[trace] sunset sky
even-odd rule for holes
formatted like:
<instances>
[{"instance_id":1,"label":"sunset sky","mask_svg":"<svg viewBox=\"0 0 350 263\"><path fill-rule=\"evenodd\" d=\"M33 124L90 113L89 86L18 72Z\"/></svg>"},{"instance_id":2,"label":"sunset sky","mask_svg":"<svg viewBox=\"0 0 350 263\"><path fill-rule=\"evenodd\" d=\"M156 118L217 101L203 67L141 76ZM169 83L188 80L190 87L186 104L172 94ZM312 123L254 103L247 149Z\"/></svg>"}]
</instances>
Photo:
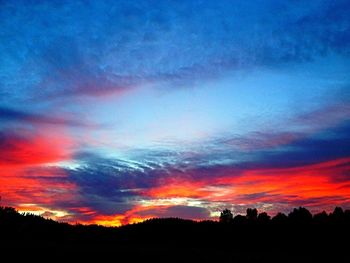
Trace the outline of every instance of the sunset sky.
<instances>
[{"instance_id":1,"label":"sunset sky","mask_svg":"<svg viewBox=\"0 0 350 263\"><path fill-rule=\"evenodd\" d=\"M221 0L211 1L169 0L155 1L0 1L0 205L12 206L23 212L31 212L62 221L114 225L136 222L153 217L179 217L193 219L217 219L220 211L228 207L234 214L243 213L248 206L273 214L279 211L286 212L297 206L305 206L314 212L333 210L335 206L350 207L350 0L310 1L241 1Z\"/></svg>"}]
</instances>

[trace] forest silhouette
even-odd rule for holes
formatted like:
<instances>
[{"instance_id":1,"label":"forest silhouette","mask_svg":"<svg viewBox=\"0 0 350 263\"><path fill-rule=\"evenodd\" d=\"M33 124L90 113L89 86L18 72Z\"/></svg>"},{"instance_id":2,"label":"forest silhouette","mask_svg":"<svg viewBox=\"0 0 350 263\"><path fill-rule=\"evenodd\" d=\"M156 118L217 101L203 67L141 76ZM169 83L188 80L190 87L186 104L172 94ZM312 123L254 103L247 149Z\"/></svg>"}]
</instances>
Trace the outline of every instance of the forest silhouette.
<instances>
[{"instance_id":1,"label":"forest silhouette","mask_svg":"<svg viewBox=\"0 0 350 263\"><path fill-rule=\"evenodd\" d=\"M337 206L333 212L328 214L324 212L313 215L305 208L301 207L295 209L287 215L280 212L271 218L266 212L260 213L255 209L248 208L245 216L241 215L234 216L230 210L226 209L222 211L219 221L203 221L199 222L177 218L156 218L147 220L141 223L127 225L119 227L106 227L95 225L70 224L56 221L31 214L17 212L13 207L0 207L0 238L1 250L13 256L26 258L30 254L36 253L43 255L47 253L56 260L76 259L81 260L96 258L101 262L108 260L112 257L113 262L125 262L141 260L147 262L300 262L350 262L349 242L350 226L350 210L344 210Z\"/></svg>"}]
</instances>

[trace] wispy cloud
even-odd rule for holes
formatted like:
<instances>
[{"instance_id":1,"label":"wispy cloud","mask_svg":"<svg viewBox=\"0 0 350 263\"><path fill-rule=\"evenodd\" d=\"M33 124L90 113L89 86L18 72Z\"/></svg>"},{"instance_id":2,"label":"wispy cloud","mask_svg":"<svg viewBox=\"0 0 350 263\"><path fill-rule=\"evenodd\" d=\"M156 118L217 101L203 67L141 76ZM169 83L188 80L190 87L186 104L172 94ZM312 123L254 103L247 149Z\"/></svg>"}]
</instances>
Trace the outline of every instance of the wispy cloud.
<instances>
[{"instance_id":1,"label":"wispy cloud","mask_svg":"<svg viewBox=\"0 0 350 263\"><path fill-rule=\"evenodd\" d=\"M55 96L83 95L92 96L113 92L120 92L146 82L185 81L217 75L226 70L252 66L269 66L289 62L307 61L331 52L347 54L349 50L349 20L347 13L349 6L347 1L312 3L291 2L277 3L271 0L263 4L226 1L207 3L196 1L168 1L162 2L144 1L132 4L128 1L105 1L93 2L69 1L58 4L51 2L42 2L30 5L27 1L2 2L1 15L2 27L0 53L2 58L2 90L9 95L13 95L10 90L17 86L23 86L24 95L17 92L16 96L36 96L40 94ZM281 14L271 18L271 13Z\"/></svg>"},{"instance_id":2,"label":"wispy cloud","mask_svg":"<svg viewBox=\"0 0 350 263\"><path fill-rule=\"evenodd\" d=\"M62 125L80 127L78 126L84 127L93 126L78 120L72 118L66 117L58 117L46 115L42 114L19 110L0 106L0 120L18 123L37 124Z\"/></svg>"}]
</instances>

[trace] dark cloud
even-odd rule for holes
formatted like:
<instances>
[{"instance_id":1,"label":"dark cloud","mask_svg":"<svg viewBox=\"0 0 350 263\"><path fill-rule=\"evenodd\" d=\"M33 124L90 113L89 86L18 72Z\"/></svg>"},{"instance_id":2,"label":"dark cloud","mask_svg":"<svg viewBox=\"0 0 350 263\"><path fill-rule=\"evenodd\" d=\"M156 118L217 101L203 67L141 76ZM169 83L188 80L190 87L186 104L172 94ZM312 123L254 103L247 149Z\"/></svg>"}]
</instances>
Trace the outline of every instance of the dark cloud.
<instances>
[{"instance_id":1,"label":"dark cloud","mask_svg":"<svg viewBox=\"0 0 350 263\"><path fill-rule=\"evenodd\" d=\"M31 112L14 109L9 108L0 106L0 121L4 121L34 124L39 124L62 125L66 125L78 127L81 126L89 126L81 121L67 118L59 118L57 117L44 115Z\"/></svg>"},{"instance_id":2,"label":"dark cloud","mask_svg":"<svg viewBox=\"0 0 350 263\"><path fill-rule=\"evenodd\" d=\"M77 186L79 195L83 204L105 214L122 213L132 208L135 202L140 199L142 189L150 188L159 185L161 177L166 172L155 171L147 165L147 167L140 164L136 164L131 161L130 162L116 159L103 158L91 153L83 152L76 155L81 165L77 168L73 169L66 169L69 180Z\"/></svg>"},{"instance_id":3,"label":"dark cloud","mask_svg":"<svg viewBox=\"0 0 350 263\"><path fill-rule=\"evenodd\" d=\"M248 201L253 202L261 202L261 200L268 201L272 202L270 201L274 200L275 201L280 199L281 197L280 195L276 194L272 194L268 192L260 192L256 193L240 195L236 198L244 202Z\"/></svg>"},{"instance_id":4,"label":"dark cloud","mask_svg":"<svg viewBox=\"0 0 350 263\"><path fill-rule=\"evenodd\" d=\"M55 216L57 214L49 211L45 211L45 212L41 214L41 216L50 218L51 216L51 218Z\"/></svg>"},{"instance_id":5,"label":"dark cloud","mask_svg":"<svg viewBox=\"0 0 350 263\"><path fill-rule=\"evenodd\" d=\"M191 153L189 159L178 152L172 153L168 151L135 151L137 161L105 158L89 152L80 152L75 155L75 159L80 165L76 168L65 168L65 172L68 176L66 180L76 186L76 195L79 206L88 207L97 213L108 215L125 213L138 206L140 200L152 201L153 197L147 195L147 191L158 188L173 182L178 183L182 181L192 183L203 182L207 186L225 187L225 180L220 179L244 176L246 172L259 170L263 172L269 169L276 169L274 174L278 176L278 169L288 168L320 163L350 156L350 148L349 141L350 127L348 121L344 123L331 129L322 130L311 135L292 136L293 140L274 145L272 151L267 146L245 154L253 157L234 162L230 161L226 163L215 162L214 158L232 158L226 150L218 154L214 154L209 158L207 154L196 154ZM265 210L264 204L273 204L274 209L278 207L286 211L292 206L304 205L310 207L324 206L332 202L347 205L346 197L336 195L311 198L303 198L296 195L277 194L272 192L258 192L242 195L237 195L234 200L253 203ZM143 216L175 216L191 218L208 218L207 210L198 208L177 206L173 208L154 209L134 212ZM348 165L342 161L338 163L330 164L326 168L318 167L313 168L315 173L320 169L327 172L327 178L335 184L339 183L340 187L350 180ZM56 207L63 207L70 211L78 204L74 203L64 204L58 203ZM263 142L272 136L267 133L259 133L260 138ZM82 215L78 218L91 219L93 215ZM272 139L284 137L284 135L275 134ZM206 202L206 196L201 196L199 200ZM254 186L254 181L245 183Z\"/></svg>"},{"instance_id":6,"label":"dark cloud","mask_svg":"<svg viewBox=\"0 0 350 263\"><path fill-rule=\"evenodd\" d=\"M245 153L247 158L234 163L229 152L225 151L219 154L214 153L209 156L205 154L191 155L190 159L178 157L176 163L166 162L162 163L158 156L174 157L168 152L163 153L158 152L152 153L157 157L152 161L141 161L137 162L103 158L89 153L80 153L77 157L82 165L78 168L68 171L70 180L79 186L81 195L90 201L102 199L108 202L125 203L134 201L143 198L144 191L160 186L171 179L195 181L211 181L222 177L233 176L241 176L246 171L254 169L285 168L313 164L350 156L350 127L348 122L338 127L321 131L311 136L292 136L293 140L272 145L272 150L268 148L269 144L263 149L259 148L249 153ZM345 172L344 174L337 173L332 180L343 181L350 180L349 174ZM276 198L266 193L257 193L258 197L254 195L243 198L262 198L264 194L267 199ZM270 134L261 133L257 139L263 141L271 140ZM275 134L272 139L283 137L284 135ZM230 159L227 163L218 161L223 158ZM142 160L139 153L137 160ZM215 158L220 158L216 162ZM153 154L149 152L150 157Z\"/></svg>"},{"instance_id":7,"label":"dark cloud","mask_svg":"<svg viewBox=\"0 0 350 263\"><path fill-rule=\"evenodd\" d=\"M303 137L279 148L281 149L277 151L265 151L260 153L260 161L262 165L274 167L284 167L302 165L326 161L339 158L350 156L350 122L344 122L343 124L331 129L323 130L315 134Z\"/></svg>"}]
</instances>

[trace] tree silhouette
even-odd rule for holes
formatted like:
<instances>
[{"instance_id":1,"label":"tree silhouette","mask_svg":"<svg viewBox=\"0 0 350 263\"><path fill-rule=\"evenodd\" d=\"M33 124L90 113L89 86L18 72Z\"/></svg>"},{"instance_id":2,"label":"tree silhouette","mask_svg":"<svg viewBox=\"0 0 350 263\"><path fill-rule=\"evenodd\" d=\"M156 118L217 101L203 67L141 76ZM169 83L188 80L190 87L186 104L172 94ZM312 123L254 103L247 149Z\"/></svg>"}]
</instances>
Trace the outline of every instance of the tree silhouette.
<instances>
[{"instance_id":1,"label":"tree silhouette","mask_svg":"<svg viewBox=\"0 0 350 263\"><path fill-rule=\"evenodd\" d=\"M310 212L310 211L303 207L298 207L300 208L294 208L292 212L288 215L289 220L293 223L302 224L306 223L310 223L312 220L312 215Z\"/></svg>"},{"instance_id":2,"label":"tree silhouette","mask_svg":"<svg viewBox=\"0 0 350 263\"><path fill-rule=\"evenodd\" d=\"M239 215L238 215L234 217L233 222L234 224L238 225L245 224L247 220L245 216Z\"/></svg>"},{"instance_id":3,"label":"tree silhouette","mask_svg":"<svg viewBox=\"0 0 350 263\"><path fill-rule=\"evenodd\" d=\"M267 223L269 222L271 218L266 212L263 212L259 214L257 218L257 219L259 223Z\"/></svg>"},{"instance_id":4,"label":"tree silhouette","mask_svg":"<svg viewBox=\"0 0 350 263\"><path fill-rule=\"evenodd\" d=\"M252 209L253 208L248 208L246 211L246 216L248 220L253 221L257 220L258 212L256 208Z\"/></svg>"},{"instance_id":5,"label":"tree silhouette","mask_svg":"<svg viewBox=\"0 0 350 263\"><path fill-rule=\"evenodd\" d=\"M342 208L340 207L335 207L335 208L332 214L330 215L336 219L342 218L344 214L344 212Z\"/></svg>"},{"instance_id":6,"label":"tree silhouette","mask_svg":"<svg viewBox=\"0 0 350 263\"><path fill-rule=\"evenodd\" d=\"M249 209L246 216L238 215L233 218L232 212L227 209L221 212L220 222L207 220L200 222L175 218L158 218L150 219L138 224L131 224L120 227L105 227L94 225L73 225L53 221L33 214L19 213L14 209L9 207L0 207L0 244L5 254L11 251L40 249L45 252L59 253L63 255L84 256L89 259L92 254L99 257L109 257L116 254L115 248L121 248L116 252L132 261L139 261L158 257L167 258L171 257L172 261L181 263L184 258L194 262L263 262L350 262L350 254L346 252L349 244L343 238L350 235L350 210L344 211L338 207L329 215L325 212L313 215L305 208L296 208L287 216L280 212L270 220L270 216L265 212L257 214L257 209ZM273 249L273 253L265 254Z\"/></svg>"},{"instance_id":7,"label":"tree silhouette","mask_svg":"<svg viewBox=\"0 0 350 263\"><path fill-rule=\"evenodd\" d=\"M226 209L222 211L220 215L220 222L224 223L228 223L232 222L233 218L233 214L232 213L229 209Z\"/></svg>"},{"instance_id":8,"label":"tree silhouette","mask_svg":"<svg viewBox=\"0 0 350 263\"><path fill-rule=\"evenodd\" d=\"M326 223L328 220L328 214L324 211L320 213L314 215L313 218L314 222L319 223Z\"/></svg>"},{"instance_id":9,"label":"tree silhouette","mask_svg":"<svg viewBox=\"0 0 350 263\"><path fill-rule=\"evenodd\" d=\"M277 225L285 224L288 220L288 217L283 213L279 212L277 215L272 218L272 222Z\"/></svg>"}]
</instances>

